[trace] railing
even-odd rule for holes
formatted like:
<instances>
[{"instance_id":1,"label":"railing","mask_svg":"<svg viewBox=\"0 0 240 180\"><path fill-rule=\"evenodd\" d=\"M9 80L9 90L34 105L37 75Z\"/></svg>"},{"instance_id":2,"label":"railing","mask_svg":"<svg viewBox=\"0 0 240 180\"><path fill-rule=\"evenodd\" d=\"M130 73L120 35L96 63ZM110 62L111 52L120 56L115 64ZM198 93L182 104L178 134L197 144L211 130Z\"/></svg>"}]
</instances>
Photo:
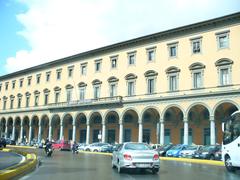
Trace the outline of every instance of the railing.
<instances>
[{"instance_id":1,"label":"railing","mask_svg":"<svg viewBox=\"0 0 240 180\"><path fill-rule=\"evenodd\" d=\"M113 97L108 97L93 99L78 100L66 102L54 103L48 104L48 108L50 109L53 108L66 107L83 106L91 105L106 104L121 104L122 102L122 97L120 96L117 96Z\"/></svg>"}]
</instances>

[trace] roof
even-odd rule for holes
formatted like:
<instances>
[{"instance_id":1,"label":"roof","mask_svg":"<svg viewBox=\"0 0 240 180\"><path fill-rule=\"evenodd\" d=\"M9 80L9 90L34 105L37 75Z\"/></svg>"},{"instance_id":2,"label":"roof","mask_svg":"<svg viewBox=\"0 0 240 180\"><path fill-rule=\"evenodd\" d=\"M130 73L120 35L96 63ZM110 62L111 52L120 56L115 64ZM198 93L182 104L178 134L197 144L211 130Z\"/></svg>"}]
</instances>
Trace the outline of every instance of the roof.
<instances>
[{"instance_id":1,"label":"roof","mask_svg":"<svg viewBox=\"0 0 240 180\"><path fill-rule=\"evenodd\" d=\"M203 31L207 29L213 29L218 27L227 26L225 25L240 23L240 12L208 20L180 27L164 31L148 35L125 41L110 45L95 49L77 54L67 57L56 60L29 68L12 73L6 75L0 76L0 80L3 80L30 73L48 68L52 68L53 66L57 66L63 64L82 60L86 58L97 56L106 53L112 52L114 51L133 47L137 45L142 45L148 43L155 42L161 40L175 37L190 33L199 32Z\"/></svg>"}]
</instances>

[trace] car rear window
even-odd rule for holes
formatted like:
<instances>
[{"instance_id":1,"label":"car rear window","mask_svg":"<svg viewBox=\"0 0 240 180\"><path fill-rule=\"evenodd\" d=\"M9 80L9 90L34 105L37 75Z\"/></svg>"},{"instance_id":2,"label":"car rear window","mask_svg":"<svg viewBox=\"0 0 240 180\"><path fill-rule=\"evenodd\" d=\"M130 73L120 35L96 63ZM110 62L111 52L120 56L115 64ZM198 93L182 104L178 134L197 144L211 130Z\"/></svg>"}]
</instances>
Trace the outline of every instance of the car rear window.
<instances>
[{"instance_id":1,"label":"car rear window","mask_svg":"<svg viewBox=\"0 0 240 180\"><path fill-rule=\"evenodd\" d=\"M125 147L126 150L150 150L151 149L148 145L144 144L130 143L128 144L126 144Z\"/></svg>"}]
</instances>

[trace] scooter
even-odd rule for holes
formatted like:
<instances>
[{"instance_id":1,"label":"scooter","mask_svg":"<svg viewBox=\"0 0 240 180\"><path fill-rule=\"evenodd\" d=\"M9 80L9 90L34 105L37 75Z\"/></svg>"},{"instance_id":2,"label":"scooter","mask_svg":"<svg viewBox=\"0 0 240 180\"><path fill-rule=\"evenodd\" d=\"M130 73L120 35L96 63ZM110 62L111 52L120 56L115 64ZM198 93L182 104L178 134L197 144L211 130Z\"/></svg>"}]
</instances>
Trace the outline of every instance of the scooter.
<instances>
[{"instance_id":1,"label":"scooter","mask_svg":"<svg viewBox=\"0 0 240 180\"><path fill-rule=\"evenodd\" d=\"M47 147L46 145L46 154L48 157L52 157L51 156L53 152L52 145L48 145Z\"/></svg>"}]
</instances>

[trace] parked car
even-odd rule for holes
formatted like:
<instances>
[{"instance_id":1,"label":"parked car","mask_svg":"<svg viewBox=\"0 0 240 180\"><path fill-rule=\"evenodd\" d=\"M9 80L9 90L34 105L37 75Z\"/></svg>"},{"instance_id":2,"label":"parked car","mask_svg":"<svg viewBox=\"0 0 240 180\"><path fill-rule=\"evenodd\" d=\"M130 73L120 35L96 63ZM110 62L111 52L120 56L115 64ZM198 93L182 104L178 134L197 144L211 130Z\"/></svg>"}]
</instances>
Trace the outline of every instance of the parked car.
<instances>
[{"instance_id":1,"label":"parked car","mask_svg":"<svg viewBox=\"0 0 240 180\"><path fill-rule=\"evenodd\" d=\"M188 145L180 144L173 146L171 149L166 152L166 156L171 157L179 157L181 151L186 149Z\"/></svg>"},{"instance_id":2,"label":"parked car","mask_svg":"<svg viewBox=\"0 0 240 180\"><path fill-rule=\"evenodd\" d=\"M105 152L112 153L113 151L113 147L114 149L113 145L104 145L100 148L100 152Z\"/></svg>"},{"instance_id":3,"label":"parked car","mask_svg":"<svg viewBox=\"0 0 240 180\"><path fill-rule=\"evenodd\" d=\"M59 140L55 142L52 142L52 147L53 149L68 150L70 151L71 149L71 147L68 141L60 140Z\"/></svg>"},{"instance_id":4,"label":"parked car","mask_svg":"<svg viewBox=\"0 0 240 180\"><path fill-rule=\"evenodd\" d=\"M6 138L5 141L6 139L6 144L9 145L16 145L16 144L15 140L9 139L11 138Z\"/></svg>"},{"instance_id":5,"label":"parked car","mask_svg":"<svg viewBox=\"0 0 240 180\"><path fill-rule=\"evenodd\" d=\"M221 146L219 145L207 145L209 146L204 146L197 151L193 154L193 158L205 159L209 159L214 160L216 159L215 153L221 149Z\"/></svg>"},{"instance_id":6,"label":"parked car","mask_svg":"<svg viewBox=\"0 0 240 180\"><path fill-rule=\"evenodd\" d=\"M123 169L148 169L152 170L153 175L154 174L158 172L160 167L160 162L158 153L155 151L148 145L144 143L140 143L128 142L121 145L113 152L112 161L112 167L114 168L116 167L119 173L121 173Z\"/></svg>"},{"instance_id":7,"label":"parked car","mask_svg":"<svg viewBox=\"0 0 240 180\"><path fill-rule=\"evenodd\" d=\"M201 145L193 145L186 147L186 149L181 151L179 157L188 158L192 158L193 154L203 146Z\"/></svg>"},{"instance_id":8,"label":"parked car","mask_svg":"<svg viewBox=\"0 0 240 180\"><path fill-rule=\"evenodd\" d=\"M219 149L219 150L215 152L215 160L220 160L221 162L222 158L222 148Z\"/></svg>"},{"instance_id":9,"label":"parked car","mask_svg":"<svg viewBox=\"0 0 240 180\"><path fill-rule=\"evenodd\" d=\"M6 141L4 137L3 137L1 138L0 139L0 148L5 148L6 146Z\"/></svg>"},{"instance_id":10,"label":"parked car","mask_svg":"<svg viewBox=\"0 0 240 180\"><path fill-rule=\"evenodd\" d=\"M79 143L78 146L78 151L82 151L86 149L84 148L88 145L84 143Z\"/></svg>"},{"instance_id":11,"label":"parked car","mask_svg":"<svg viewBox=\"0 0 240 180\"><path fill-rule=\"evenodd\" d=\"M166 152L174 146L173 144L168 144L161 146L155 150L158 152L159 156L166 156Z\"/></svg>"},{"instance_id":12,"label":"parked car","mask_svg":"<svg viewBox=\"0 0 240 180\"><path fill-rule=\"evenodd\" d=\"M93 143L85 147L85 151L98 152L102 151L101 150L101 147L105 145L111 145L107 143Z\"/></svg>"}]
</instances>

